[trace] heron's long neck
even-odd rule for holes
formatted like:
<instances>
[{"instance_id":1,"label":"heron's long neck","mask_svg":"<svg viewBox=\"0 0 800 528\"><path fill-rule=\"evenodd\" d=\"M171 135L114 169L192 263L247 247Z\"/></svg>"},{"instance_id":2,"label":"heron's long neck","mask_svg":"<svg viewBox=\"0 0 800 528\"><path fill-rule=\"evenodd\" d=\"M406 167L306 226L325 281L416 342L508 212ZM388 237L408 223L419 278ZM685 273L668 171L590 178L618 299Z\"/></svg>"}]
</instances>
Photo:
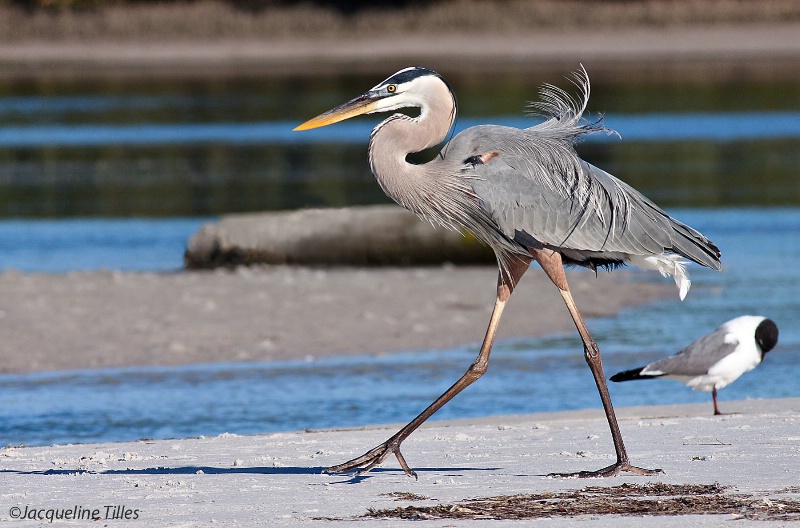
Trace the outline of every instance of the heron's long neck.
<instances>
[{"instance_id":1,"label":"heron's long neck","mask_svg":"<svg viewBox=\"0 0 800 528\"><path fill-rule=\"evenodd\" d=\"M395 114L378 125L371 135L369 153L370 162L373 173L386 194L402 206L424 217L441 223L442 219L437 214L432 198L438 194L433 191L445 184L448 174L444 171L438 170L440 163L432 162L422 165L416 165L408 162L406 158L408 154L422 151L443 141L452 125L455 110L452 96L448 93L446 98L438 98L434 104L422 111L419 117L412 118L402 114Z\"/></svg>"}]
</instances>

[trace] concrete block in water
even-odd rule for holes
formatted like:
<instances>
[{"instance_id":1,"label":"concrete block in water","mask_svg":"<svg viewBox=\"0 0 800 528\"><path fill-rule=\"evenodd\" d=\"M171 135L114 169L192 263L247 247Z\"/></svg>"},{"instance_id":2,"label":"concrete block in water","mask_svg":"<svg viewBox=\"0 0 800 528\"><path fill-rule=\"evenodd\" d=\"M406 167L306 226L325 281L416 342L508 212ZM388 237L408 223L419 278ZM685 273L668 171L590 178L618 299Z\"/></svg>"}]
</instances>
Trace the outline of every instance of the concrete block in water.
<instances>
[{"instance_id":1,"label":"concrete block in water","mask_svg":"<svg viewBox=\"0 0 800 528\"><path fill-rule=\"evenodd\" d=\"M493 252L471 236L431 225L398 206L388 205L333 209L307 209L295 211L226 215L217 222L205 225L190 238L184 260L186 267L194 269L241 265L264 264L383 266L437 265L447 262L458 264L490 264L494 262Z\"/></svg>"}]
</instances>

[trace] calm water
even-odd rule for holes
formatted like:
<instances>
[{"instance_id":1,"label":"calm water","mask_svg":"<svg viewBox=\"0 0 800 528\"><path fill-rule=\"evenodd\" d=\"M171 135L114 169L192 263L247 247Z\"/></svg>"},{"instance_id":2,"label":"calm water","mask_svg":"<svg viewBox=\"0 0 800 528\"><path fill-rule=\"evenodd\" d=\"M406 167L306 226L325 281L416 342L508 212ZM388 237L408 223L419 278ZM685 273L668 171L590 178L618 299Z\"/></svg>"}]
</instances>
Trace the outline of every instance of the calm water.
<instances>
[{"instance_id":1,"label":"calm water","mask_svg":"<svg viewBox=\"0 0 800 528\"><path fill-rule=\"evenodd\" d=\"M0 269L57 272L79 269L174 270L180 267L186 239L204 222L226 212L377 203L386 201L367 170L365 143L374 120L366 119L304 135L287 132L296 124L376 84L376 77L346 77L311 83L305 78L111 83L86 84L63 81L0 83ZM729 399L800 396L800 332L796 329L800 311L800 156L800 80L777 80L675 83L594 83L590 110L607 113L607 125L620 131L624 140L600 136L579 146L584 157L627 180L689 224L701 230L722 248L725 270L719 274L692 266L694 285L685 302L672 299L589 323L603 351L608 375L673 352L727 319L749 312L772 317L781 328L780 343L763 365L721 392L721 406ZM259 432L407 421L459 377L477 353L474 345L443 351L413 351L388 357L361 357L300 362L205 365L177 368L138 368L0 376L0 444L38 444ZM574 333L499 343L489 373L441 411L438 418L599 407L599 400ZM459 96L461 128L475 122L519 123L524 100L534 99L539 82L561 80L511 74L481 81L469 76L447 75ZM616 405L710 401L710 397L666 380L611 385ZM642 280L663 281L657 274L636 274Z\"/></svg>"},{"instance_id":2,"label":"calm water","mask_svg":"<svg viewBox=\"0 0 800 528\"><path fill-rule=\"evenodd\" d=\"M293 126L368 89L383 78L371 75L330 77L232 78L83 82L66 80L0 81L0 217L190 217L313 206L338 206L386 202L371 176L364 152L369 133L377 118L367 117L312 132L292 133ZM596 74L589 109L593 116L604 112L609 126L618 130L624 139L599 135L579 147L584 156L621 177L664 206L787 205L800 203L796 169L800 164L800 77L784 71L756 80L709 77L705 80L649 82L640 74L635 81ZM535 100L540 83L551 82L569 89L567 65L559 73L513 72L482 77L443 71L459 96L459 128L480 122L522 124L526 101Z\"/></svg>"},{"instance_id":3,"label":"calm water","mask_svg":"<svg viewBox=\"0 0 800 528\"><path fill-rule=\"evenodd\" d=\"M21 271L59 273L77 270L108 269L130 271L175 271L183 268L183 251L190 236L211 219L178 217L161 219L144 218L122 219L117 218L47 219L24 220L20 219L0 220L0 270L14 269Z\"/></svg>"}]
</instances>

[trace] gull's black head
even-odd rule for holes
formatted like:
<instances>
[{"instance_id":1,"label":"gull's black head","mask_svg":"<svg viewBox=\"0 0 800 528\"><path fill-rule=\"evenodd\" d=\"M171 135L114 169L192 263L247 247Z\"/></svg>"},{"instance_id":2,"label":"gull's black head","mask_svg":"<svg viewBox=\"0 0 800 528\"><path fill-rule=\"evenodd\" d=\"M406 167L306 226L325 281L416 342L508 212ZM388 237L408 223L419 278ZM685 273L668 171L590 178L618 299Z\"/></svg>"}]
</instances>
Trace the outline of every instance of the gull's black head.
<instances>
[{"instance_id":1,"label":"gull's black head","mask_svg":"<svg viewBox=\"0 0 800 528\"><path fill-rule=\"evenodd\" d=\"M764 319L757 327L755 331L755 340L763 355L773 349L776 345L778 341L778 327L771 319Z\"/></svg>"}]
</instances>

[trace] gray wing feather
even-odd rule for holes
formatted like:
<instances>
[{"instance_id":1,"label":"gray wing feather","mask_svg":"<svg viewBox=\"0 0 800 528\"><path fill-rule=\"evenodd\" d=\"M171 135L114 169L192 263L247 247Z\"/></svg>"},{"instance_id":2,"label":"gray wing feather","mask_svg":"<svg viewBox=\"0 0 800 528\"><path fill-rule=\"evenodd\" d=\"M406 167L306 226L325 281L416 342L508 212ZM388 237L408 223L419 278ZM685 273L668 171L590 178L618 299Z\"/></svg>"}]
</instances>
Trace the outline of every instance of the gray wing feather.
<instances>
[{"instance_id":1,"label":"gray wing feather","mask_svg":"<svg viewBox=\"0 0 800 528\"><path fill-rule=\"evenodd\" d=\"M562 249L565 256L579 262L593 258L621 260L624 254L649 255L672 251L710 268L719 269L718 249L700 233L673 219L652 202L624 182L580 159L570 144L553 137L550 130L520 129L488 125L470 128L455 137L448 147L447 156L463 159L493 151L498 154L486 163L464 169L464 176L468 177L481 206L505 236L521 244L536 247L545 244Z\"/></svg>"},{"instance_id":2,"label":"gray wing feather","mask_svg":"<svg viewBox=\"0 0 800 528\"><path fill-rule=\"evenodd\" d=\"M659 371L668 375L685 376L696 376L706 374L711 367L734 351L738 345L738 342L725 342L726 331L718 328L716 331L705 335L693 342L677 354L648 364L641 372L645 373Z\"/></svg>"}]
</instances>

